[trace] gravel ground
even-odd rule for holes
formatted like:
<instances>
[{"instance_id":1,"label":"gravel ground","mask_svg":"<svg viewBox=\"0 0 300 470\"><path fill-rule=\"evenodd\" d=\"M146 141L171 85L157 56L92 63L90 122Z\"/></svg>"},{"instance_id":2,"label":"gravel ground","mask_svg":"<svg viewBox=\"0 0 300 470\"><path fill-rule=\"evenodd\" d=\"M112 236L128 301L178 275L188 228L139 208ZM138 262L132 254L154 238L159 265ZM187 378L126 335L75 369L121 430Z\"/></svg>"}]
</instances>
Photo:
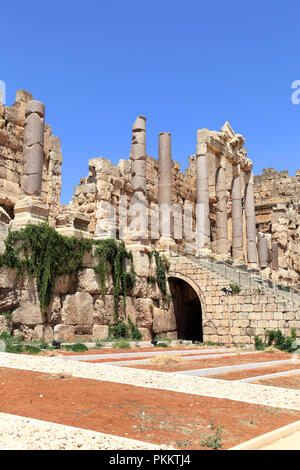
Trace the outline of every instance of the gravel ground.
<instances>
[{"instance_id":1,"label":"gravel ground","mask_svg":"<svg viewBox=\"0 0 300 470\"><path fill-rule=\"evenodd\" d=\"M167 446L160 446L153 444L87 430L69 426L53 423L2 413L0 413L0 450L148 450L171 449Z\"/></svg>"},{"instance_id":2,"label":"gravel ground","mask_svg":"<svg viewBox=\"0 0 300 470\"><path fill-rule=\"evenodd\" d=\"M267 406L291 409L300 411L300 391L256 384L237 382L233 383L225 380L189 376L153 371L136 369L123 367L109 366L101 364L85 363L66 360L60 357L39 357L6 353L1 352L0 357L0 366L49 373L57 373L70 374L76 377L114 382L151 388L222 398Z\"/></svg>"}]
</instances>

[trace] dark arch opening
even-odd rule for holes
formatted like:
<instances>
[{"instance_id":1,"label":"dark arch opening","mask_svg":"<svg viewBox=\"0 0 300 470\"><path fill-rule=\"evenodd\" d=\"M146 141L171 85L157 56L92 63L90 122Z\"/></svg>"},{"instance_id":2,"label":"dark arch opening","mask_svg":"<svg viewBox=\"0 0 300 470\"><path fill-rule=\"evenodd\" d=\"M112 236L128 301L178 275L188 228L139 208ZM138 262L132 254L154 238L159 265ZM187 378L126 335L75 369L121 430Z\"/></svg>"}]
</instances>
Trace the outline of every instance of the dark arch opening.
<instances>
[{"instance_id":1,"label":"dark arch opening","mask_svg":"<svg viewBox=\"0 0 300 470\"><path fill-rule=\"evenodd\" d=\"M195 290L185 281L179 278L171 277L168 280L173 302L175 313L178 337L178 339L183 339L203 342L202 313L201 302Z\"/></svg>"}]
</instances>

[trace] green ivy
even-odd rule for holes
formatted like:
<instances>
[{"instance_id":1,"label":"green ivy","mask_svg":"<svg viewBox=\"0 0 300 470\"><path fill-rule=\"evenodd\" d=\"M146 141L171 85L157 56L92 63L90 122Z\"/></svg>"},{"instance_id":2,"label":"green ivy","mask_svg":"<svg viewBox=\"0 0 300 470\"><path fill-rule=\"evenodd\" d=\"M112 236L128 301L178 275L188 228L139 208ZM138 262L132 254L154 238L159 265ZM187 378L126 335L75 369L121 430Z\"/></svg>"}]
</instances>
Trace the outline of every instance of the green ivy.
<instances>
[{"instance_id":1,"label":"green ivy","mask_svg":"<svg viewBox=\"0 0 300 470\"><path fill-rule=\"evenodd\" d=\"M10 231L5 243L6 247L5 253L0 258L0 265L9 268L14 268L19 276L23 276L27 272L30 277L36 277L41 309L44 313L51 301L57 277L63 275L75 275L82 266L85 253L95 247L95 251L98 258L98 263L94 268L100 277L102 295L105 296L105 282L109 267L112 273L114 286L114 307L115 319L117 319L119 296L122 295L125 304L127 290L132 288L136 279L136 276L132 259L132 253L126 250L124 242L118 242L112 239L101 240L81 239L61 235L46 223L36 225L28 225L19 231ZM126 272L125 262L126 258L131 260L131 269L129 273Z\"/></svg>"},{"instance_id":2,"label":"green ivy","mask_svg":"<svg viewBox=\"0 0 300 470\"><path fill-rule=\"evenodd\" d=\"M105 296L106 289L105 288L105 282L108 271L108 266L109 264L113 276L114 292L114 308L115 320L117 320L117 314L119 301L119 297L121 294L125 305L126 301L127 289L132 289L136 279L136 275L133 262L132 253L126 250L124 242L117 242L113 239L107 239L94 242L96 248L95 250L99 260L97 265L93 268L98 274L100 278L102 296ZM129 273L126 272L125 259L131 259L131 269Z\"/></svg>"},{"instance_id":3,"label":"green ivy","mask_svg":"<svg viewBox=\"0 0 300 470\"><path fill-rule=\"evenodd\" d=\"M160 289L162 293L166 295L167 293L166 274L167 268L165 259L161 257L157 251L153 250L150 254L150 260L153 254L154 255L156 264L156 280Z\"/></svg>"},{"instance_id":4,"label":"green ivy","mask_svg":"<svg viewBox=\"0 0 300 470\"><path fill-rule=\"evenodd\" d=\"M36 225L28 225L24 228L18 231L10 231L5 243L6 247L5 253L0 257L0 265L10 268L14 268L19 276L23 276L27 272L30 277L36 277L41 309L44 313L51 301L54 289L56 278L61 275L67 274L71 276L77 272L82 265L84 253L91 248L91 241L84 239L77 239L74 237L66 237L61 235L46 223Z\"/></svg>"}]
</instances>

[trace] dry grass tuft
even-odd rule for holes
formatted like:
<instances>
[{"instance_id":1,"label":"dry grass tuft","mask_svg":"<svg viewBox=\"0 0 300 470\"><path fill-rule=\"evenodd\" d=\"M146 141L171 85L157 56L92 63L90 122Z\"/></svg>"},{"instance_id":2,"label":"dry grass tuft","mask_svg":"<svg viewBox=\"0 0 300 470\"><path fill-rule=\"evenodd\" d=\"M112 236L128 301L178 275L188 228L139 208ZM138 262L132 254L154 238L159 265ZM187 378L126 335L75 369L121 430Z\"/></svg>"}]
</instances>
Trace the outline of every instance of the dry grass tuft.
<instances>
[{"instance_id":1,"label":"dry grass tuft","mask_svg":"<svg viewBox=\"0 0 300 470\"><path fill-rule=\"evenodd\" d=\"M160 354L151 359L151 364L155 365L159 365L170 366L178 364L183 362L183 357L179 355L164 354Z\"/></svg>"}]
</instances>

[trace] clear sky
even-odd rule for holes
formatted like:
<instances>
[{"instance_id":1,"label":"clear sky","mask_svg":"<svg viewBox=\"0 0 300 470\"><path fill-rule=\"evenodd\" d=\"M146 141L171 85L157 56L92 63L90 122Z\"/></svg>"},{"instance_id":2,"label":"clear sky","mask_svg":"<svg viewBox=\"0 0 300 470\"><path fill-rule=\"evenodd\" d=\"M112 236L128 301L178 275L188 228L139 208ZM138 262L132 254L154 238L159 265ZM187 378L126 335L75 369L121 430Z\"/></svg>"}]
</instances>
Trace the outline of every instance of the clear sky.
<instances>
[{"instance_id":1,"label":"clear sky","mask_svg":"<svg viewBox=\"0 0 300 470\"><path fill-rule=\"evenodd\" d=\"M7 104L12 105L17 88L30 91L36 99L46 103L46 121L61 139L63 158L61 203L68 203L80 178L88 175L88 159L98 157L105 157L116 163L121 158L128 158L131 141L131 127L137 115L145 115L147 119L147 153L157 159L159 132L172 132L172 158L179 162L183 171L188 166L188 156L196 151L196 131L200 128L219 130L227 119L236 132L244 135L249 158L254 161L254 173L259 174L263 168L273 167L279 170L288 170L292 176L300 166L300 106L292 103L292 83L300 78L300 0L229 0L225 1L177 0L90 0L82 1L74 0L28 1L1 2L1 19L0 80L5 81L7 89Z\"/></svg>"}]
</instances>

